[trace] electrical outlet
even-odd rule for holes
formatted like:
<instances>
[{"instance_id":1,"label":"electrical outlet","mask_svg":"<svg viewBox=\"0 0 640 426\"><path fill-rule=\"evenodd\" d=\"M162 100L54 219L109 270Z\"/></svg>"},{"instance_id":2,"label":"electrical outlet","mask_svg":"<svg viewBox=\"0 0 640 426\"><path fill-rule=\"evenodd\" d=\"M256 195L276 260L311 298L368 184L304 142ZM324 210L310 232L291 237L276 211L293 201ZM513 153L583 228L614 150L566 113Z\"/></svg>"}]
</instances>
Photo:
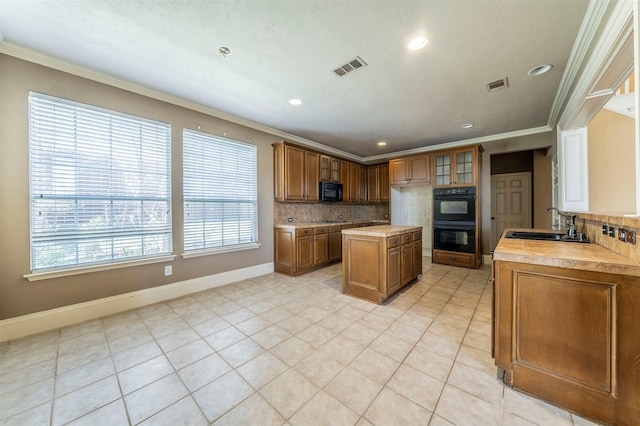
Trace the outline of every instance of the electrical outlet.
<instances>
[{"instance_id":1,"label":"electrical outlet","mask_svg":"<svg viewBox=\"0 0 640 426\"><path fill-rule=\"evenodd\" d=\"M169 276L172 275L172 265L168 265L164 267L164 274L165 276Z\"/></svg>"},{"instance_id":2,"label":"electrical outlet","mask_svg":"<svg viewBox=\"0 0 640 426\"><path fill-rule=\"evenodd\" d=\"M626 240L627 230L623 228L618 228L618 239L621 241L626 242Z\"/></svg>"},{"instance_id":3,"label":"electrical outlet","mask_svg":"<svg viewBox=\"0 0 640 426\"><path fill-rule=\"evenodd\" d=\"M608 235L611 237L615 237L615 228L611 226L608 229Z\"/></svg>"},{"instance_id":4,"label":"electrical outlet","mask_svg":"<svg viewBox=\"0 0 640 426\"><path fill-rule=\"evenodd\" d=\"M630 231L629 229L626 234L626 242L636 245L636 232L634 231Z\"/></svg>"},{"instance_id":5,"label":"electrical outlet","mask_svg":"<svg viewBox=\"0 0 640 426\"><path fill-rule=\"evenodd\" d=\"M602 235L607 235L608 229L607 225L602 225Z\"/></svg>"}]
</instances>

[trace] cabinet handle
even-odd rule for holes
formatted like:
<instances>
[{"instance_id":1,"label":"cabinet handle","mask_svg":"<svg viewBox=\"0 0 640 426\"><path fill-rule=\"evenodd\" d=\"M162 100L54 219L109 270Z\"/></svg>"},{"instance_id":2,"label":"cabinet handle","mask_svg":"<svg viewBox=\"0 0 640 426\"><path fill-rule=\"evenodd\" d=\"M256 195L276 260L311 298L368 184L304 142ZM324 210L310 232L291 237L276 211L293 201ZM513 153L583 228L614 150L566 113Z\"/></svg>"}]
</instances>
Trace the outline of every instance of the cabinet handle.
<instances>
[{"instance_id":1,"label":"cabinet handle","mask_svg":"<svg viewBox=\"0 0 640 426\"><path fill-rule=\"evenodd\" d=\"M305 230L304 229L303 234L307 235L305 234L308 234L309 231Z\"/></svg>"},{"instance_id":2,"label":"cabinet handle","mask_svg":"<svg viewBox=\"0 0 640 426\"><path fill-rule=\"evenodd\" d=\"M394 244L398 243L398 242L397 238L396 240L392 240L393 245Z\"/></svg>"},{"instance_id":3,"label":"cabinet handle","mask_svg":"<svg viewBox=\"0 0 640 426\"><path fill-rule=\"evenodd\" d=\"M449 260L457 260L457 257L453 256L449 256Z\"/></svg>"}]
</instances>

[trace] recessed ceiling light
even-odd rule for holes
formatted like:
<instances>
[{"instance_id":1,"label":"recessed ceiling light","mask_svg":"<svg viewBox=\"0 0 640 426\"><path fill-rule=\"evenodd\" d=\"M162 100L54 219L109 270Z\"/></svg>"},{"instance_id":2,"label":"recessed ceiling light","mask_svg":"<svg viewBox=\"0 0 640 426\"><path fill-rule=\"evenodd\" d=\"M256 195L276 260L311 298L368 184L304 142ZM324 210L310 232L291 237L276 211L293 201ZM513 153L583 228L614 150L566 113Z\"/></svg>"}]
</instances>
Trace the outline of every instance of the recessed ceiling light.
<instances>
[{"instance_id":1,"label":"recessed ceiling light","mask_svg":"<svg viewBox=\"0 0 640 426\"><path fill-rule=\"evenodd\" d=\"M408 47L409 50L419 50L426 46L428 42L428 38L424 36L419 36L414 38L409 42Z\"/></svg>"},{"instance_id":2,"label":"recessed ceiling light","mask_svg":"<svg viewBox=\"0 0 640 426\"><path fill-rule=\"evenodd\" d=\"M232 50L228 47L224 46L219 46L218 48L218 52L221 56L225 57L230 55L232 54Z\"/></svg>"},{"instance_id":3,"label":"recessed ceiling light","mask_svg":"<svg viewBox=\"0 0 640 426\"><path fill-rule=\"evenodd\" d=\"M467 129L474 127L474 124L472 123L465 123L461 125L462 128Z\"/></svg>"},{"instance_id":4,"label":"recessed ceiling light","mask_svg":"<svg viewBox=\"0 0 640 426\"><path fill-rule=\"evenodd\" d=\"M527 74L530 76L537 76L545 73L552 69L553 66L549 64L544 64L546 65L540 65L533 68L529 70Z\"/></svg>"},{"instance_id":5,"label":"recessed ceiling light","mask_svg":"<svg viewBox=\"0 0 640 426\"><path fill-rule=\"evenodd\" d=\"M289 102L292 105L297 106L302 104L302 101L300 99L294 98L292 99L290 99Z\"/></svg>"},{"instance_id":6,"label":"recessed ceiling light","mask_svg":"<svg viewBox=\"0 0 640 426\"><path fill-rule=\"evenodd\" d=\"M388 145L387 144L387 142L383 141L380 141L376 144L381 147Z\"/></svg>"}]
</instances>

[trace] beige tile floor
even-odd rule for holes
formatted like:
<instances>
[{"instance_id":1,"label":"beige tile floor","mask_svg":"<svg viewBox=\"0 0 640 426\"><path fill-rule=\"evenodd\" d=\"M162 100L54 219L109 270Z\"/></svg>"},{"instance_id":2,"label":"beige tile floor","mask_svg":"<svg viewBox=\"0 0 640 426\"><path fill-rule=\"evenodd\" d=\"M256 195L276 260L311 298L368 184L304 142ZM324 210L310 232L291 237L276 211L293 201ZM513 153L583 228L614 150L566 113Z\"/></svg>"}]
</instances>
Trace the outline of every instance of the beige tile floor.
<instances>
[{"instance_id":1,"label":"beige tile floor","mask_svg":"<svg viewBox=\"0 0 640 426\"><path fill-rule=\"evenodd\" d=\"M341 295L341 264L295 278L271 274L140 309L1 344L0 349L0 425L123 425L132 424L155 425L426 425L586 425L590 422L501 385L490 355L490 300L489 269L472 270L425 263L423 278L382 306Z\"/></svg>"}]
</instances>

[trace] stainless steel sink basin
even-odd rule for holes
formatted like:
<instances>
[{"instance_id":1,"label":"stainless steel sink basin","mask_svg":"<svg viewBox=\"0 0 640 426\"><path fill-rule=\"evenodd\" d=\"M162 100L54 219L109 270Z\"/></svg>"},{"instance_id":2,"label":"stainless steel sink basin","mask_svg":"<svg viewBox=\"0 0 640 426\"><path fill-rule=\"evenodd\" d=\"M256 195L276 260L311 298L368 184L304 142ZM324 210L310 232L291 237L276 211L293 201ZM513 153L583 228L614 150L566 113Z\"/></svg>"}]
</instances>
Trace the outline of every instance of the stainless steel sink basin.
<instances>
[{"instance_id":1,"label":"stainless steel sink basin","mask_svg":"<svg viewBox=\"0 0 640 426\"><path fill-rule=\"evenodd\" d=\"M507 231L504 238L517 239L525 239L529 240L550 241L572 242L585 243L590 243L586 238L569 237L568 235L561 233L546 232L526 231Z\"/></svg>"}]
</instances>

